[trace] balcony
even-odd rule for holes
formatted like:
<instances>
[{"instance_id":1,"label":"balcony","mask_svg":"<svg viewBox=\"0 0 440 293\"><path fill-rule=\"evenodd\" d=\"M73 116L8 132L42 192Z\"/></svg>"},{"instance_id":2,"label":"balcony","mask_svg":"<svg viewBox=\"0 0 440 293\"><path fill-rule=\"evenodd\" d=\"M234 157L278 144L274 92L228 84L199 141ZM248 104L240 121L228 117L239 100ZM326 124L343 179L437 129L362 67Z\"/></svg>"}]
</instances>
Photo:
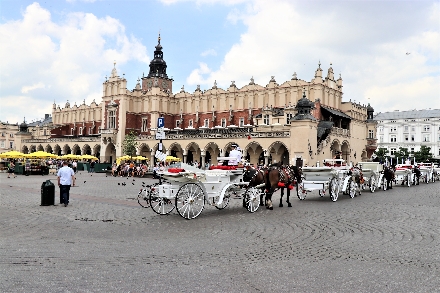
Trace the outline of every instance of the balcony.
<instances>
[{"instance_id":1,"label":"balcony","mask_svg":"<svg viewBox=\"0 0 440 293\"><path fill-rule=\"evenodd\" d=\"M116 129L101 129L100 132L102 134L115 134L119 131Z\"/></svg>"},{"instance_id":2,"label":"balcony","mask_svg":"<svg viewBox=\"0 0 440 293\"><path fill-rule=\"evenodd\" d=\"M350 137L350 131L349 129L345 129L336 127L332 127L331 130L330 134L332 135L346 137Z\"/></svg>"}]
</instances>

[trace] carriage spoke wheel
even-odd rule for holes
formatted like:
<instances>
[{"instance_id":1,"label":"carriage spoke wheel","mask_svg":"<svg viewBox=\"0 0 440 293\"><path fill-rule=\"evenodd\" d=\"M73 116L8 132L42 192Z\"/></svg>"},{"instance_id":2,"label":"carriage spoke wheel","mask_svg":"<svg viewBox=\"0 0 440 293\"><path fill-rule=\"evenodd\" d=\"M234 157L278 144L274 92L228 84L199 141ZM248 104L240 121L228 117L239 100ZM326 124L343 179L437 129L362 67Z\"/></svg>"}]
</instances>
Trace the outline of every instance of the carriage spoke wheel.
<instances>
[{"instance_id":1,"label":"carriage spoke wheel","mask_svg":"<svg viewBox=\"0 0 440 293\"><path fill-rule=\"evenodd\" d=\"M383 177L382 183L382 187L384 191L387 190L387 180L384 178Z\"/></svg>"},{"instance_id":2,"label":"carriage spoke wheel","mask_svg":"<svg viewBox=\"0 0 440 293\"><path fill-rule=\"evenodd\" d=\"M149 193L149 198L150 206L154 212L161 215L165 215L170 213L170 212L174 210L175 206L171 200L163 197L160 197L159 192L159 183L156 183L151 186Z\"/></svg>"},{"instance_id":3,"label":"carriage spoke wheel","mask_svg":"<svg viewBox=\"0 0 440 293\"><path fill-rule=\"evenodd\" d=\"M179 215L188 220L193 219L199 216L202 211L203 211L204 207L205 198L203 189L199 185L195 183L186 183L180 187L177 193L175 200L175 204L177 211Z\"/></svg>"},{"instance_id":4,"label":"carriage spoke wheel","mask_svg":"<svg viewBox=\"0 0 440 293\"><path fill-rule=\"evenodd\" d=\"M149 190L150 186L147 186L147 187L139 191L137 198L139 205L143 207L143 208L147 208L150 207L150 202L148 192L148 188Z\"/></svg>"},{"instance_id":5,"label":"carriage spoke wheel","mask_svg":"<svg viewBox=\"0 0 440 293\"><path fill-rule=\"evenodd\" d=\"M258 210L259 206L260 197L263 192L262 190L254 187L251 187L246 189L244 196L246 209L250 212L253 213Z\"/></svg>"},{"instance_id":6,"label":"carriage spoke wheel","mask_svg":"<svg viewBox=\"0 0 440 293\"><path fill-rule=\"evenodd\" d=\"M302 183L298 183L297 181L296 186L297 196L300 200L304 200L306 196L306 190L305 192L304 187Z\"/></svg>"},{"instance_id":7,"label":"carriage spoke wheel","mask_svg":"<svg viewBox=\"0 0 440 293\"><path fill-rule=\"evenodd\" d=\"M349 189L348 191L350 198L354 198L356 194L356 185L354 181L352 180L350 180L349 183Z\"/></svg>"},{"instance_id":8,"label":"carriage spoke wheel","mask_svg":"<svg viewBox=\"0 0 440 293\"><path fill-rule=\"evenodd\" d=\"M410 187L411 185L411 175L408 175L407 178L407 186Z\"/></svg>"},{"instance_id":9,"label":"carriage spoke wheel","mask_svg":"<svg viewBox=\"0 0 440 293\"><path fill-rule=\"evenodd\" d=\"M338 182L336 178L332 178L330 182L329 188L330 192L330 197L333 202L336 202L338 198L339 192L339 186Z\"/></svg>"},{"instance_id":10,"label":"carriage spoke wheel","mask_svg":"<svg viewBox=\"0 0 440 293\"><path fill-rule=\"evenodd\" d=\"M374 193L376 189L376 181L375 177L371 176L373 177L370 177L369 184L369 188L371 193Z\"/></svg>"},{"instance_id":11,"label":"carriage spoke wheel","mask_svg":"<svg viewBox=\"0 0 440 293\"><path fill-rule=\"evenodd\" d=\"M229 189L225 192L222 203L218 204L217 204L219 200L220 196L216 196L212 198L213 204L217 209L221 210L227 207L230 201L231 196L234 196L233 190Z\"/></svg>"}]
</instances>

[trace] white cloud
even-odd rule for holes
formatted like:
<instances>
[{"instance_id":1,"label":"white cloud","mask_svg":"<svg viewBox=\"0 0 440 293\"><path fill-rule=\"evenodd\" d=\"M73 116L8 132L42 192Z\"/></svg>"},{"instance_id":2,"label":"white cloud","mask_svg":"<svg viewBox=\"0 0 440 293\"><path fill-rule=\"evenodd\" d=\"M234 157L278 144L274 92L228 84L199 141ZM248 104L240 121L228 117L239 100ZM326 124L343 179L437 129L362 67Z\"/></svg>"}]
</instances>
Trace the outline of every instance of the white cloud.
<instances>
[{"instance_id":1,"label":"white cloud","mask_svg":"<svg viewBox=\"0 0 440 293\"><path fill-rule=\"evenodd\" d=\"M217 54L216 50L212 49L209 49L201 53L201 56L205 57L208 56L217 56Z\"/></svg>"},{"instance_id":2,"label":"white cloud","mask_svg":"<svg viewBox=\"0 0 440 293\"><path fill-rule=\"evenodd\" d=\"M310 1L270 1L257 0L249 2L245 10L232 9L227 19L233 23L241 20L248 30L241 35L240 41L231 47L218 68L210 68L209 63L193 70L187 80L190 85L201 84L209 88L215 79L223 87L227 87L231 79L236 80L238 86L246 85L252 75L260 85L266 85L273 74L279 83L290 79L293 72L297 72L300 79L311 81L320 59L325 76L332 61L336 77L341 73L344 81L344 100L355 100L365 104L369 102L378 110L383 111L412 107L411 100L417 99L418 108L440 108L440 70L439 66L440 38L439 4L435 2L377 2L355 1L348 2Z\"/></svg>"},{"instance_id":3,"label":"white cloud","mask_svg":"<svg viewBox=\"0 0 440 293\"><path fill-rule=\"evenodd\" d=\"M36 89L45 88L45 87L44 83L40 82L35 84L34 84L30 86L23 86L21 90L21 93L28 93L28 92Z\"/></svg>"},{"instance_id":4,"label":"white cloud","mask_svg":"<svg viewBox=\"0 0 440 293\"><path fill-rule=\"evenodd\" d=\"M67 13L61 23L55 23L51 18L50 12L42 7L37 3L33 3L26 8L21 19L6 22L0 25L0 57L0 66L1 108L0 117L1 121L12 120L12 112L27 113L29 105L50 105L49 109L45 109L49 114L54 100L63 105L67 99L72 105L75 101L79 104L93 93L98 93L102 91L101 86L105 75L110 73L115 59L119 68L131 60L148 64L149 60L146 48L134 37L126 34L124 26L116 19L107 16L101 18L89 13ZM16 107L8 109L4 106L11 97L19 96L21 100L25 99L20 93L26 96L26 104L17 103ZM98 103L101 97L93 95ZM42 115L36 111L31 115Z\"/></svg>"}]
</instances>

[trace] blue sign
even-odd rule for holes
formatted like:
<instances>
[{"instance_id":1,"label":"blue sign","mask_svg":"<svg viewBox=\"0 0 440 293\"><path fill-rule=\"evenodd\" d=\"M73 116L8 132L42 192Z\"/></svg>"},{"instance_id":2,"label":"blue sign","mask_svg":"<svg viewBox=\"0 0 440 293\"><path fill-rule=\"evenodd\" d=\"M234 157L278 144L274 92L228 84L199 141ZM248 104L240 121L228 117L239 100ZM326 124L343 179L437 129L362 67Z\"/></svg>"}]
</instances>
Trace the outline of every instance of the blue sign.
<instances>
[{"instance_id":1,"label":"blue sign","mask_svg":"<svg viewBox=\"0 0 440 293\"><path fill-rule=\"evenodd\" d=\"M157 127L159 128L163 128L164 126L164 117L160 117L158 118Z\"/></svg>"}]
</instances>

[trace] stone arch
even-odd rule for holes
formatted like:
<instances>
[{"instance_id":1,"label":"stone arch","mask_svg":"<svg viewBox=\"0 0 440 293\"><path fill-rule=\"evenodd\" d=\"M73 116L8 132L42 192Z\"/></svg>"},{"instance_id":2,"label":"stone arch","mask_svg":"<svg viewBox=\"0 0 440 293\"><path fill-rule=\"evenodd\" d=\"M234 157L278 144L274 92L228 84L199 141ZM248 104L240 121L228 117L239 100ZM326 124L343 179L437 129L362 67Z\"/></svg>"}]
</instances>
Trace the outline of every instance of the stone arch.
<instances>
[{"instance_id":1,"label":"stone arch","mask_svg":"<svg viewBox=\"0 0 440 293\"><path fill-rule=\"evenodd\" d=\"M30 152L31 153L36 152L36 146L35 145L31 145L29 150Z\"/></svg>"},{"instance_id":2,"label":"stone arch","mask_svg":"<svg viewBox=\"0 0 440 293\"><path fill-rule=\"evenodd\" d=\"M25 145L23 145L21 149L21 152L24 154L28 154L29 152L29 150L27 146Z\"/></svg>"},{"instance_id":3,"label":"stone arch","mask_svg":"<svg viewBox=\"0 0 440 293\"><path fill-rule=\"evenodd\" d=\"M139 145L137 152L137 154L147 158L150 158L152 153L152 151L148 144L144 143L143 143Z\"/></svg>"},{"instance_id":4,"label":"stone arch","mask_svg":"<svg viewBox=\"0 0 440 293\"><path fill-rule=\"evenodd\" d=\"M275 141L267 149L269 157L269 164L272 163L277 163L281 161L284 164L289 165L289 152L288 148L283 142L279 141Z\"/></svg>"},{"instance_id":5,"label":"stone arch","mask_svg":"<svg viewBox=\"0 0 440 293\"><path fill-rule=\"evenodd\" d=\"M244 158L251 164L255 166L264 164L264 150L262 146L257 142L253 141L247 145L244 150Z\"/></svg>"},{"instance_id":6,"label":"stone arch","mask_svg":"<svg viewBox=\"0 0 440 293\"><path fill-rule=\"evenodd\" d=\"M91 147L87 144L85 144L82 148L82 155L91 155Z\"/></svg>"},{"instance_id":7,"label":"stone arch","mask_svg":"<svg viewBox=\"0 0 440 293\"><path fill-rule=\"evenodd\" d=\"M201 150L199 146L196 142L191 142L185 147L184 158L184 162L190 164L196 161L199 163L201 162ZM185 156L186 154L186 158Z\"/></svg>"},{"instance_id":8,"label":"stone arch","mask_svg":"<svg viewBox=\"0 0 440 293\"><path fill-rule=\"evenodd\" d=\"M183 155L183 149L179 143L175 142L169 146L168 151L169 155L179 158L183 161L184 156Z\"/></svg>"},{"instance_id":9,"label":"stone arch","mask_svg":"<svg viewBox=\"0 0 440 293\"><path fill-rule=\"evenodd\" d=\"M45 152L49 153L53 153L53 150L50 144L48 144L45 149Z\"/></svg>"},{"instance_id":10,"label":"stone arch","mask_svg":"<svg viewBox=\"0 0 440 293\"><path fill-rule=\"evenodd\" d=\"M210 165L216 165L218 164L217 157L218 157L220 153L220 149L218 145L217 144L213 142L209 142L203 149L203 151L205 154L205 163L207 163Z\"/></svg>"},{"instance_id":11,"label":"stone arch","mask_svg":"<svg viewBox=\"0 0 440 293\"><path fill-rule=\"evenodd\" d=\"M331 158L335 158L337 154L341 151L341 144L339 140L338 139L334 139L331 144L330 147L331 154Z\"/></svg>"},{"instance_id":12,"label":"stone arch","mask_svg":"<svg viewBox=\"0 0 440 293\"><path fill-rule=\"evenodd\" d=\"M108 143L106 148L105 151L105 160L109 162L112 162L116 160L116 148L113 143Z\"/></svg>"},{"instance_id":13,"label":"stone arch","mask_svg":"<svg viewBox=\"0 0 440 293\"><path fill-rule=\"evenodd\" d=\"M78 144L75 144L72 148L71 153L75 155L81 155L81 150Z\"/></svg>"},{"instance_id":14,"label":"stone arch","mask_svg":"<svg viewBox=\"0 0 440 293\"><path fill-rule=\"evenodd\" d=\"M63 155L61 153L61 147L57 144L56 144L53 149L54 150L54 154L58 155L59 156Z\"/></svg>"},{"instance_id":15,"label":"stone arch","mask_svg":"<svg viewBox=\"0 0 440 293\"><path fill-rule=\"evenodd\" d=\"M40 144L39 146L38 144L37 151L44 151L44 147Z\"/></svg>"},{"instance_id":16,"label":"stone arch","mask_svg":"<svg viewBox=\"0 0 440 293\"><path fill-rule=\"evenodd\" d=\"M346 140L344 140L341 145L341 158L345 160L347 162L349 162L351 154L351 151L349 142Z\"/></svg>"},{"instance_id":17,"label":"stone arch","mask_svg":"<svg viewBox=\"0 0 440 293\"><path fill-rule=\"evenodd\" d=\"M100 158L101 145L97 144L93 147L93 155L98 158Z\"/></svg>"},{"instance_id":18,"label":"stone arch","mask_svg":"<svg viewBox=\"0 0 440 293\"><path fill-rule=\"evenodd\" d=\"M69 145L67 144L65 144L63 148L63 153L64 155L69 154L71 154L71 149Z\"/></svg>"}]
</instances>

